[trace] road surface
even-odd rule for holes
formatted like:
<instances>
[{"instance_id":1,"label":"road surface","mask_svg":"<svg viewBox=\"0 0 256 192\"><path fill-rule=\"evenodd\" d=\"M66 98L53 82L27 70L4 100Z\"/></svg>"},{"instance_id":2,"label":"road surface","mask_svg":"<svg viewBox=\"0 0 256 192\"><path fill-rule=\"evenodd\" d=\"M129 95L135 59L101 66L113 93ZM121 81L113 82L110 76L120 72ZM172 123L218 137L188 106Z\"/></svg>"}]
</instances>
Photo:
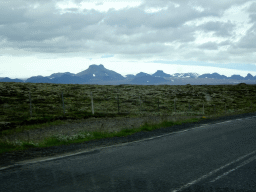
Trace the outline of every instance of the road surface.
<instances>
[{"instance_id":1,"label":"road surface","mask_svg":"<svg viewBox=\"0 0 256 192\"><path fill-rule=\"evenodd\" d=\"M9 168L0 168L0 191L36 191L40 192L61 191L102 191L106 192L123 191L130 191L134 192L139 191L165 191L171 192L178 191L252 191L256 191L256 117L237 119L214 124L207 124L199 126L173 134L168 134L126 144L120 144L115 146L96 149L91 151L54 159L44 159L34 162L29 161L18 164Z\"/></svg>"}]
</instances>

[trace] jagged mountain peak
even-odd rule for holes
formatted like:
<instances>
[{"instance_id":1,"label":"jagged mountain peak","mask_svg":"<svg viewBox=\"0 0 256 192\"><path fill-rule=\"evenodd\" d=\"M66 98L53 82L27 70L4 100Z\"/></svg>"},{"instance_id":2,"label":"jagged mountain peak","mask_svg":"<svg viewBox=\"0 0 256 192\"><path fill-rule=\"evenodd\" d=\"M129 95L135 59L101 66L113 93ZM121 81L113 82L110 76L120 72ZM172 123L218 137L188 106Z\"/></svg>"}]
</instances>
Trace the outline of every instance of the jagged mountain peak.
<instances>
[{"instance_id":1,"label":"jagged mountain peak","mask_svg":"<svg viewBox=\"0 0 256 192\"><path fill-rule=\"evenodd\" d=\"M245 78L245 80L253 80L254 78L249 72Z\"/></svg>"},{"instance_id":2,"label":"jagged mountain peak","mask_svg":"<svg viewBox=\"0 0 256 192\"><path fill-rule=\"evenodd\" d=\"M204 81L208 83L214 83L218 82L225 83L234 83L241 82L244 80L252 81L256 81L256 76L252 76L249 72L245 78L240 75L233 75L230 77L225 76L215 72L211 74L209 73L203 74L199 76L197 73L176 73L172 75L164 73L164 70L158 70L152 75L147 73L141 72L135 75L130 74L125 76L126 78L114 71L107 69L101 64L92 64L85 70L79 73L75 74L68 72L60 73L53 73L52 75L44 77L40 75L31 77L24 80L18 79L11 79L7 77L0 77L0 82L21 82L40 83L77 84L116 84L120 83L145 84L147 85L152 84L158 84L169 83L173 84L173 82L177 84L184 84L184 82L194 82L194 84L202 83ZM171 78L165 78L169 76ZM187 79L181 79L185 77ZM189 78L195 78L193 80ZM219 81L215 81L216 78ZM197 80L197 78L201 78ZM205 80L201 79L204 78Z\"/></svg>"},{"instance_id":3,"label":"jagged mountain peak","mask_svg":"<svg viewBox=\"0 0 256 192\"><path fill-rule=\"evenodd\" d=\"M91 65L90 65L88 69L106 69L102 64L96 65L97 64L93 64Z\"/></svg>"},{"instance_id":4,"label":"jagged mountain peak","mask_svg":"<svg viewBox=\"0 0 256 192\"><path fill-rule=\"evenodd\" d=\"M91 65L90 64L89 68L81 72L76 74L76 76L82 77L86 76L91 78L91 80L103 80L101 81L110 80L122 80L125 78L122 75L114 71L106 69L102 64L98 65L95 64Z\"/></svg>"},{"instance_id":5,"label":"jagged mountain peak","mask_svg":"<svg viewBox=\"0 0 256 192\"><path fill-rule=\"evenodd\" d=\"M152 75L152 76L157 77L171 77L171 75L163 72L163 70L158 70L153 74Z\"/></svg>"},{"instance_id":6,"label":"jagged mountain peak","mask_svg":"<svg viewBox=\"0 0 256 192\"><path fill-rule=\"evenodd\" d=\"M141 77L145 76L149 76L151 75L143 72L141 72L137 74L136 73L135 77Z\"/></svg>"}]
</instances>

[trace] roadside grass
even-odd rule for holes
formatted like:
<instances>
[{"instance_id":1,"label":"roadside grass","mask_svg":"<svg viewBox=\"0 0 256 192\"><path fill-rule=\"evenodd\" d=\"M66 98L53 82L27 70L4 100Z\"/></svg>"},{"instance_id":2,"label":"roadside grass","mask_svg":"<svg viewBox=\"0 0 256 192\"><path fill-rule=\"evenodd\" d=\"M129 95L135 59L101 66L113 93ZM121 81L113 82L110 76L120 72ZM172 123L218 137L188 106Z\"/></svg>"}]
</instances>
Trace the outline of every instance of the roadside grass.
<instances>
[{"instance_id":1,"label":"roadside grass","mask_svg":"<svg viewBox=\"0 0 256 192\"><path fill-rule=\"evenodd\" d=\"M0 133L5 136L6 136L31 130L36 129L38 129L51 126L67 124L69 122L65 120L57 120L48 122L45 123L29 125L25 125L19 126L13 129L4 130ZM246 108L244 109L239 109L239 111L235 111L231 109L227 110L227 113L225 113L225 110L219 111L219 112L215 114L209 114L204 116L207 116L209 118L214 118L223 116L227 116L232 115L246 113L256 111L252 108ZM145 114L129 114L129 115L125 117L143 117L147 115ZM197 114L196 112L189 114L188 112L188 115L197 115L199 116L204 115L201 112ZM183 115L187 113L185 112L177 112L172 114L176 115ZM156 113L155 115L160 115L160 113ZM75 120L78 121L80 120ZM172 125L167 125L170 126Z\"/></svg>"},{"instance_id":2,"label":"roadside grass","mask_svg":"<svg viewBox=\"0 0 256 192\"><path fill-rule=\"evenodd\" d=\"M25 150L29 148L34 148L39 146L39 145L32 142L18 141L11 142L7 141L8 142L0 142L0 154L7 152L18 151Z\"/></svg>"},{"instance_id":3,"label":"roadside grass","mask_svg":"<svg viewBox=\"0 0 256 192\"><path fill-rule=\"evenodd\" d=\"M20 151L25 150L31 148L42 148L54 146L67 145L74 143L82 143L87 141L96 140L107 138L118 137L123 137L134 134L135 133L143 131L151 131L156 129L170 127L176 125L180 125L185 123L198 122L205 118L190 118L192 119L183 120L175 122L171 121L163 121L162 123L156 124L152 124L146 123L142 125L139 127L131 129L124 129L120 131L110 132L102 132L98 131L92 132L82 132L78 134L70 136L64 135L55 135L47 138L43 141L39 143L28 142L20 141L16 141L12 142L8 141L3 142L2 140L0 143L0 154L7 152Z\"/></svg>"},{"instance_id":4,"label":"roadside grass","mask_svg":"<svg viewBox=\"0 0 256 192\"><path fill-rule=\"evenodd\" d=\"M97 140L106 138L119 137L124 137L139 132L146 131L151 131L157 129L171 127L175 125L179 125L187 123L199 122L205 119L213 119L226 116L235 115L246 113L255 112L252 108L236 111L230 111L227 113L220 113L204 116L200 118L193 118L177 121L176 122L170 121L163 121L162 123L156 124L147 123L147 122L140 126L132 129L123 129L119 131L111 132L103 132L98 131L92 132L81 132L75 135L70 136L66 135L54 135L45 139L45 140L39 143L35 143L26 141L17 141L19 140L12 141L6 140L8 141L0 141L0 154L8 152L20 151L25 150L31 148L43 148L47 147L56 146L67 145L75 143L81 143L93 140ZM27 130L31 129L35 129L46 126L64 124L68 122L57 120L59 121L52 122L36 125L29 125L15 129L13 133L21 132L25 129ZM12 134L12 130L9 130L3 133L6 134Z\"/></svg>"},{"instance_id":5,"label":"roadside grass","mask_svg":"<svg viewBox=\"0 0 256 192\"><path fill-rule=\"evenodd\" d=\"M174 122L172 121L163 121L162 123L156 124L145 123L137 128L129 129L122 129L121 131L109 132L101 132L97 131L93 132L82 132L78 134L70 136L64 135L54 135L45 139L45 140L39 143L33 143L33 142L14 140L16 141L9 141L7 138L7 141L0 141L0 154L8 152L19 151L25 150L31 148L42 148L54 146L67 145L74 143L80 143L92 140L96 140L105 138L118 137L124 137L138 132L145 131L151 131L156 129L170 127L176 125L180 125L186 123L198 122L204 119L214 119L220 117L235 115L246 113L255 112L254 108L246 108L244 109L239 109L238 111L230 110L226 113L223 111L220 113L202 116L201 118L193 118ZM10 135L14 133L22 132L25 130L30 130L52 125L57 125L66 124L68 121L57 120L57 121L40 124L30 125L21 126L15 129L2 131L2 135L5 136Z\"/></svg>"}]
</instances>

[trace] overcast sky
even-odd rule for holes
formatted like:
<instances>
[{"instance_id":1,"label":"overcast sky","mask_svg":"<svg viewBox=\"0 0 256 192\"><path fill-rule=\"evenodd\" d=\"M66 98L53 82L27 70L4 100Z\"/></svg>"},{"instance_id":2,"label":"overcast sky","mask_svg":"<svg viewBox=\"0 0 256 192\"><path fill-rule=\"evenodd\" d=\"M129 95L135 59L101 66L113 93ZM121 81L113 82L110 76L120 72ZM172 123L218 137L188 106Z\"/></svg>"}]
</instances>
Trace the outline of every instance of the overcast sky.
<instances>
[{"instance_id":1,"label":"overcast sky","mask_svg":"<svg viewBox=\"0 0 256 192\"><path fill-rule=\"evenodd\" d=\"M71 1L45 0L0 0L0 77L21 78L26 78L39 75L46 76L59 72L66 72L77 73L86 69L92 64L102 64L108 69L113 70L123 75L130 74L136 74L141 71L152 74L158 70L162 70L168 74L190 72L195 72L199 74L217 72L224 75L240 74L245 77L248 72L256 76L256 0L135 0L115 0L95 0L91 1L75 0Z\"/></svg>"}]
</instances>

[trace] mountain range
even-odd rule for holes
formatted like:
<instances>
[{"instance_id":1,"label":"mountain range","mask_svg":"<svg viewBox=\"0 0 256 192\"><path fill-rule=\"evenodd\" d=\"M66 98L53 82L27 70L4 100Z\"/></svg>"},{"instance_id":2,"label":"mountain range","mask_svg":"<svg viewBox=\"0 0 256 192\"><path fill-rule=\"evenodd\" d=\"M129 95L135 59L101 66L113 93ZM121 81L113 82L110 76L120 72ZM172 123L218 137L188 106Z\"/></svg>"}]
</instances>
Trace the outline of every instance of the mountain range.
<instances>
[{"instance_id":1,"label":"mountain range","mask_svg":"<svg viewBox=\"0 0 256 192\"><path fill-rule=\"evenodd\" d=\"M102 64L98 65L93 64L89 66L89 68L76 74L68 72L62 73L54 73L49 76L44 77L42 76L33 76L25 80L17 79L11 79L7 77L3 78L0 78L0 82L12 82L35 83L45 83L68 84L107 84L111 85L128 84L151 85L165 84L176 85L193 84L197 85L204 84L235 84L245 82L249 84L256 84L256 76L252 76L249 72L245 78L239 75L233 75L229 77L215 73L210 74L210 73L200 75L196 73L176 73L172 75L165 73L161 70L158 70L152 75L142 72L135 75L131 74L127 75L124 77L120 74L114 71L105 68Z\"/></svg>"}]
</instances>

